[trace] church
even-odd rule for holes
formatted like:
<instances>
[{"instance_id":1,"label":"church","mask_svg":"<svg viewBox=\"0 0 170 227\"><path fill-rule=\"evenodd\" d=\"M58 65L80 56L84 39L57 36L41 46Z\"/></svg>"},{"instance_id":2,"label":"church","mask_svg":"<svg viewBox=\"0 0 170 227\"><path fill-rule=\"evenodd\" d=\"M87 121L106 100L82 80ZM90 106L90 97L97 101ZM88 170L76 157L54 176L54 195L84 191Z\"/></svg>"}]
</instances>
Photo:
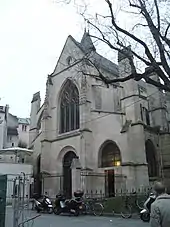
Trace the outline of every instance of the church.
<instances>
[{"instance_id":1,"label":"church","mask_svg":"<svg viewBox=\"0 0 170 227\"><path fill-rule=\"evenodd\" d=\"M98 77L99 71L106 77L111 79L128 76L131 72L131 66L128 58L120 53L118 53L118 65L105 58L97 52L88 32L85 31L81 41L77 42L72 36L68 36L53 73L47 77L45 100L41 105L40 91L34 94L31 103L30 125L29 138L29 147L34 150L33 160L34 168L35 190L38 193L47 192L52 198L60 191L64 192L69 198L75 190L82 189L86 194L91 193L102 194L109 197L115 196L118 191L128 190L147 187L156 180L161 178L168 182L170 174L170 132L169 128L170 118L170 94L161 91L155 87L142 81L129 80L123 83L115 83L107 85ZM157 81L158 78L156 74L148 75Z\"/></svg>"}]
</instances>

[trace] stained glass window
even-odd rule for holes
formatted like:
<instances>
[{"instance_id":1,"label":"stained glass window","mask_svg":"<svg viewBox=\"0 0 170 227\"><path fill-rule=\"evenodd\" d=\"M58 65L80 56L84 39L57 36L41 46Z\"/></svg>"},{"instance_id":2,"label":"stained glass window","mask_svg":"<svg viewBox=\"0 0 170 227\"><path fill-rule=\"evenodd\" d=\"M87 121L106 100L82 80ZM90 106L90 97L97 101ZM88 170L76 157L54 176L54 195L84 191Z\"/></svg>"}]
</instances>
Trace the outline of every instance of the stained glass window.
<instances>
[{"instance_id":1,"label":"stained glass window","mask_svg":"<svg viewBox=\"0 0 170 227\"><path fill-rule=\"evenodd\" d=\"M78 129L79 127L79 93L77 88L73 82L69 80L68 81L66 84L62 93L60 107L60 133L63 133Z\"/></svg>"}]
</instances>

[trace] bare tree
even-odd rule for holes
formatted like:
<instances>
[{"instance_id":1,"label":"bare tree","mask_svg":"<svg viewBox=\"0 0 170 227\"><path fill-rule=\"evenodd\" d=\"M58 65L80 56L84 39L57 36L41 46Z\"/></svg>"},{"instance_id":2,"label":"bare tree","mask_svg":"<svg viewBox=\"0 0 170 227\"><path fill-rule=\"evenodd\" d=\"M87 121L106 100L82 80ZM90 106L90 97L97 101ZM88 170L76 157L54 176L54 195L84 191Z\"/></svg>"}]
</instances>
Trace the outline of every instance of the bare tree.
<instances>
[{"instance_id":1,"label":"bare tree","mask_svg":"<svg viewBox=\"0 0 170 227\"><path fill-rule=\"evenodd\" d=\"M120 10L125 13L130 14L134 17L135 24L129 30L120 25L117 19L117 15L115 11L115 8L111 0L104 0L108 10L108 15L102 15L98 12L95 13L95 17L92 18L87 12L87 5L84 6L84 10L80 12L89 26L89 32L92 39L104 44L112 50L118 51L127 57L131 65L132 70L131 74L126 77L113 79L106 78L98 68L96 77L97 76L101 78L106 84L111 84L117 82L123 82L130 79L139 80L144 79L146 82L166 91L170 91L170 20L165 10L170 7L168 1L152 0L123 0L123 6L120 6ZM157 81L150 77L151 73L156 73L160 79ZM68 4L72 2L76 5L77 4L76 0L70 0L65 2ZM137 67L137 62L140 66L140 72ZM87 56L85 60L90 60ZM131 46L129 51L129 45Z\"/></svg>"}]
</instances>

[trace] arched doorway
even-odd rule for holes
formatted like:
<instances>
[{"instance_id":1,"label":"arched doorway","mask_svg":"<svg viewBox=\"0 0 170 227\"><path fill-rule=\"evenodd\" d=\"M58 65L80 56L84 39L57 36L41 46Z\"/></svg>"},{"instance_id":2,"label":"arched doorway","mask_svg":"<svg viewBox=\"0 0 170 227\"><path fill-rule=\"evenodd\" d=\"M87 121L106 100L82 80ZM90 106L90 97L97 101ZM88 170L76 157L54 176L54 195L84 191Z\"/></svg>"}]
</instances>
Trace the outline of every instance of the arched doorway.
<instances>
[{"instance_id":1,"label":"arched doorway","mask_svg":"<svg viewBox=\"0 0 170 227\"><path fill-rule=\"evenodd\" d=\"M42 192L42 186L41 171L41 156L40 154L37 158L36 167L37 169L35 177L35 182L34 182L35 184L34 189L34 193L36 193L38 197L40 197Z\"/></svg>"},{"instance_id":2,"label":"arched doorway","mask_svg":"<svg viewBox=\"0 0 170 227\"><path fill-rule=\"evenodd\" d=\"M67 198L71 198L72 196L72 173L71 166L73 159L77 158L76 154L72 151L67 152L64 156L63 161L63 190L65 194L65 195Z\"/></svg>"},{"instance_id":3,"label":"arched doorway","mask_svg":"<svg viewBox=\"0 0 170 227\"><path fill-rule=\"evenodd\" d=\"M122 166L121 165L121 157L120 150L116 143L112 141L108 141L104 143L101 148L101 153L100 160L99 164L101 168L105 168L108 170L105 170L106 176L106 191L109 197L111 197L115 195L115 180L114 167Z\"/></svg>"},{"instance_id":4,"label":"arched doorway","mask_svg":"<svg viewBox=\"0 0 170 227\"><path fill-rule=\"evenodd\" d=\"M147 140L145 143L146 156L146 160L148 164L148 174L150 179L153 178L157 177L158 175L158 169L157 160L155 147L152 141L151 140Z\"/></svg>"}]
</instances>

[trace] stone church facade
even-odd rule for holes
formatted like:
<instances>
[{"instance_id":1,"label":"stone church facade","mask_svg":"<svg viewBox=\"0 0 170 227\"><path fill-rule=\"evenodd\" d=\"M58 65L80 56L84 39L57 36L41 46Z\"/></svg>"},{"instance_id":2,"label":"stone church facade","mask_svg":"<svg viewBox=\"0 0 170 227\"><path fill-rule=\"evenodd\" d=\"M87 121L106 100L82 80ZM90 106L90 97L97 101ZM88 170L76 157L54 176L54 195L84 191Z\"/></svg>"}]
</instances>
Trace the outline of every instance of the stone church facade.
<instances>
[{"instance_id":1,"label":"stone church facade","mask_svg":"<svg viewBox=\"0 0 170 227\"><path fill-rule=\"evenodd\" d=\"M128 59L119 53L118 56L118 65L115 64L97 53L88 33L85 32L80 43L70 36L68 37L53 73L48 76L46 87L46 95L44 103L41 106L40 93L34 94L31 104L31 119L29 137L30 148L34 149L34 173L36 189L40 192L47 191L52 197L61 190L69 196L77 189L82 189L86 192L95 191L99 191L108 196L114 196L117 191L140 187L148 187L150 183L159 178L168 179L170 168L170 141L169 130L170 108L170 96L151 85L147 84L143 81L130 80L120 84L116 83L108 86L98 77L93 75L98 75L98 68L105 77L111 78L124 77L131 73L131 67ZM152 74L151 77L157 80L157 76Z\"/></svg>"}]
</instances>

